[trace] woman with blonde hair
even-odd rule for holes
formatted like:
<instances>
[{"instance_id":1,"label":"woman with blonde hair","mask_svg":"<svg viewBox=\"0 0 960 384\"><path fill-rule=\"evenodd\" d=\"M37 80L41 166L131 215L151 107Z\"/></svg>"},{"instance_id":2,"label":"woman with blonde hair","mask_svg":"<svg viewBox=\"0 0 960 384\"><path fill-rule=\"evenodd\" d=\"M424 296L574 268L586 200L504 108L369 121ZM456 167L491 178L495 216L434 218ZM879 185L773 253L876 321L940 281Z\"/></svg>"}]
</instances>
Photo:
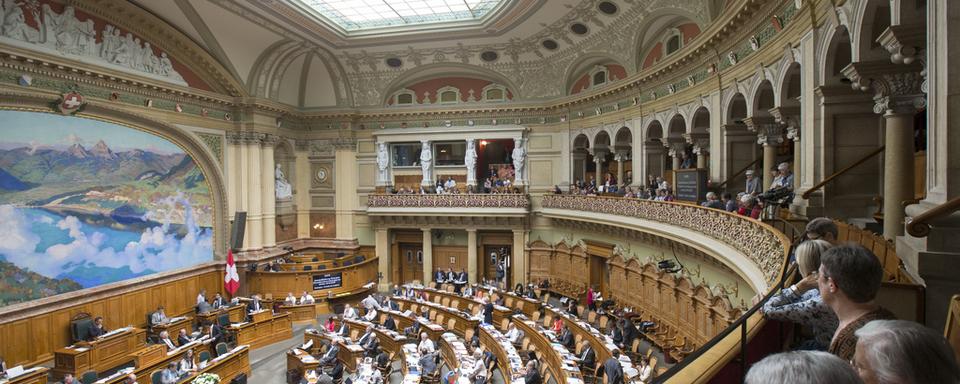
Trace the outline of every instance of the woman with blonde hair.
<instances>
[{"instance_id":1,"label":"woman with blonde hair","mask_svg":"<svg viewBox=\"0 0 960 384\"><path fill-rule=\"evenodd\" d=\"M813 335L813 340L807 340L798 347L804 349L827 350L838 325L838 320L835 314L823 301L818 290L817 279L817 274L820 264L820 257L833 245L824 240L811 240L802 243L798 246L795 253L798 269L803 278L797 283L783 290L778 294L774 296L763 306L762 311L767 318L794 322L811 328Z\"/></svg>"}]
</instances>

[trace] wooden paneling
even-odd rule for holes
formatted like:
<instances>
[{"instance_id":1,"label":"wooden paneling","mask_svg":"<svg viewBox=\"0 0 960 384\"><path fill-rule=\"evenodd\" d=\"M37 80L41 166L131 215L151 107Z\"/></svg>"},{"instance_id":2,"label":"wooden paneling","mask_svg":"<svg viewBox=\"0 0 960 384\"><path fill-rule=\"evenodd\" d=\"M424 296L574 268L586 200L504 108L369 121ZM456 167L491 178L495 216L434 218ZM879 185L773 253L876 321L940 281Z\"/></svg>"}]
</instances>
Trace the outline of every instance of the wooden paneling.
<instances>
[{"instance_id":1,"label":"wooden paneling","mask_svg":"<svg viewBox=\"0 0 960 384\"><path fill-rule=\"evenodd\" d=\"M270 272L261 271L251 272L245 272L247 287L248 292L264 294L270 294L274 297L283 298L290 292L301 292L306 291L319 300L327 297L328 293L335 295L347 295L363 291L363 286L376 280L378 268L378 258L371 258L359 263L344 267L315 271L292 271ZM326 290L314 291L312 283L314 274L342 273L342 283L341 287Z\"/></svg>"},{"instance_id":2,"label":"wooden paneling","mask_svg":"<svg viewBox=\"0 0 960 384\"><path fill-rule=\"evenodd\" d=\"M439 246L435 245L433 248L433 264L434 270L444 270L451 269L455 272L464 271L467 269L467 246Z\"/></svg>"},{"instance_id":3,"label":"wooden paneling","mask_svg":"<svg viewBox=\"0 0 960 384\"><path fill-rule=\"evenodd\" d=\"M52 359L54 350L72 344L69 326L70 319L80 313L88 313L94 316L103 316L107 329L114 329L130 325L140 328L147 328L147 314L162 304L169 316L184 314L193 312L198 292L202 288L207 290L210 295L222 288L222 271L209 271L162 283L148 282L133 282L120 291L123 293L80 304L73 304L85 298L70 295L57 305L46 305L50 310L21 319L0 323L0 352L9 366L38 363Z\"/></svg>"}]
</instances>

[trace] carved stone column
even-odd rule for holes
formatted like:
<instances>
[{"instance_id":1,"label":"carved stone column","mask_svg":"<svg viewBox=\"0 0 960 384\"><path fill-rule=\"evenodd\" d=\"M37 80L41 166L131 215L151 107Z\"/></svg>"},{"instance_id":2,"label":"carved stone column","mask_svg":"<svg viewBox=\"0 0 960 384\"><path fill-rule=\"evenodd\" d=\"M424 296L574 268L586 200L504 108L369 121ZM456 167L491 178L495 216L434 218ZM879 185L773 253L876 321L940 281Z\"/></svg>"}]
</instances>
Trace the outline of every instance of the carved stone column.
<instances>
[{"instance_id":1,"label":"carved stone column","mask_svg":"<svg viewBox=\"0 0 960 384\"><path fill-rule=\"evenodd\" d=\"M770 112L777 122L783 125L785 130L786 139L791 140L794 146L793 161L794 187L798 194L801 177L803 170L801 153L803 149L800 139L801 129L800 106L790 106L788 107L777 107L770 109Z\"/></svg>"},{"instance_id":2,"label":"carved stone column","mask_svg":"<svg viewBox=\"0 0 960 384\"><path fill-rule=\"evenodd\" d=\"M598 189L603 182L603 167L607 152L606 148L595 148L593 151L593 159L595 163L595 182Z\"/></svg>"},{"instance_id":3,"label":"carved stone column","mask_svg":"<svg viewBox=\"0 0 960 384\"><path fill-rule=\"evenodd\" d=\"M768 172L776 166L776 147L783 143L784 139L784 129L782 124L776 123L772 117L753 117L743 120L747 125L748 129L757 133L757 143L763 146L762 180L764 192L769 189L773 181Z\"/></svg>"},{"instance_id":4,"label":"carved stone column","mask_svg":"<svg viewBox=\"0 0 960 384\"><path fill-rule=\"evenodd\" d=\"M696 166L699 169L706 169L709 162L709 150L708 146L704 146L700 144L696 144L693 148L693 153L697 155Z\"/></svg>"},{"instance_id":5,"label":"carved stone column","mask_svg":"<svg viewBox=\"0 0 960 384\"><path fill-rule=\"evenodd\" d=\"M310 191L312 177L309 158L309 141L303 140L297 140L295 143L295 160L296 174L294 178L294 182L297 222L297 238L306 238L310 237L310 211L312 203L309 191Z\"/></svg>"},{"instance_id":6,"label":"carved stone column","mask_svg":"<svg viewBox=\"0 0 960 384\"><path fill-rule=\"evenodd\" d=\"M341 138L333 141L336 171L333 176L335 191L334 201L336 220L336 238L341 239L354 239L354 213L359 205L357 193L356 150L356 142L349 138Z\"/></svg>"},{"instance_id":7,"label":"carved stone column","mask_svg":"<svg viewBox=\"0 0 960 384\"><path fill-rule=\"evenodd\" d=\"M243 139L244 145L247 149L245 161L247 168L243 173L247 176L243 181L243 189L247 191L247 222L244 248L251 249L261 249L263 244L263 190L262 185L263 181L261 159L261 143L265 135L252 132L245 132Z\"/></svg>"},{"instance_id":8,"label":"carved stone column","mask_svg":"<svg viewBox=\"0 0 960 384\"><path fill-rule=\"evenodd\" d=\"M432 283L433 271L432 238L432 228L422 228L423 238L422 236L423 270L423 284L428 286L431 281Z\"/></svg>"},{"instance_id":9,"label":"carved stone column","mask_svg":"<svg viewBox=\"0 0 960 384\"><path fill-rule=\"evenodd\" d=\"M617 182L618 188L624 186L624 174L625 176L624 167L624 161L627 156L627 153L621 152L617 152L615 156L615 161L616 159L618 167L617 170Z\"/></svg>"},{"instance_id":10,"label":"carved stone column","mask_svg":"<svg viewBox=\"0 0 960 384\"><path fill-rule=\"evenodd\" d=\"M478 253L477 232L477 228L467 228L467 251L468 265L467 270L469 283L473 284L477 282L478 270Z\"/></svg>"},{"instance_id":11,"label":"carved stone column","mask_svg":"<svg viewBox=\"0 0 960 384\"><path fill-rule=\"evenodd\" d=\"M393 267L390 252L389 233L387 228L377 228L375 231L375 253L378 259L378 271L381 276L378 287L378 290L382 292L389 291L392 285Z\"/></svg>"},{"instance_id":12,"label":"carved stone column","mask_svg":"<svg viewBox=\"0 0 960 384\"><path fill-rule=\"evenodd\" d=\"M709 133L703 132L696 132L694 133L684 133L682 136L688 144L693 145L693 153L697 155L696 164L696 168L701 169L706 169L709 163L708 159L709 155L710 147Z\"/></svg>"},{"instance_id":13,"label":"carved stone column","mask_svg":"<svg viewBox=\"0 0 960 384\"><path fill-rule=\"evenodd\" d=\"M276 199L275 168L274 149L280 138L274 135L266 134L263 138L260 143L262 147L261 152L261 194L263 221L262 246L269 247L276 244Z\"/></svg>"},{"instance_id":14,"label":"carved stone column","mask_svg":"<svg viewBox=\"0 0 960 384\"><path fill-rule=\"evenodd\" d=\"M919 63L895 65L884 62L872 62L868 63L853 63L843 69L843 74L852 81L853 86L865 91L874 90L874 112L884 116L885 126L884 177L883 216L884 237L893 240L899 235L903 235L905 214L903 202L914 198L914 148L913 143L914 125L913 118L918 111L926 106L926 98L921 89L924 78Z\"/></svg>"},{"instance_id":15,"label":"carved stone column","mask_svg":"<svg viewBox=\"0 0 960 384\"><path fill-rule=\"evenodd\" d=\"M668 150L668 153L672 160L672 170L676 171L681 168L682 157L686 150L686 142L679 141L673 142L668 141L665 145Z\"/></svg>"},{"instance_id":16,"label":"carved stone column","mask_svg":"<svg viewBox=\"0 0 960 384\"><path fill-rule=\"evenodd\" d=\"M527 283L527 276L528 272L527 267L528 263L525 250L525 239L526 231L522 229L513 229L513 240L511 260L511 286Z\"/></svg>"}]
</instances>

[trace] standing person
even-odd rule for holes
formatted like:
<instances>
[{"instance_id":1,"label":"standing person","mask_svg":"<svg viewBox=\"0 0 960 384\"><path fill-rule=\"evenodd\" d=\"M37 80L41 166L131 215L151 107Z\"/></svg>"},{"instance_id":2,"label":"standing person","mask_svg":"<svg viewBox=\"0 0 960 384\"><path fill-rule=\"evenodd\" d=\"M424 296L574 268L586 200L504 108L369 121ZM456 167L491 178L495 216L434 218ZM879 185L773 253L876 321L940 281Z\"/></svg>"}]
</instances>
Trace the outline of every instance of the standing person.
<instances>
[{"instance_id":1,"label":"standing person","mask_svg":"<svg viewBox=\"0 0 960 384\"><path fill-rule=\"evenodd\" d=\"M505 263L502 259L496 263L496 272L497 284L499 288L505 289L505 286L502 284L505 284ZM490 257L497 261L498 259L496 252L492 252Z\"/></svg>"},{"instance_id":2,"label":"standing person","mask_svg":"<svg viewBox=\"0 0 960 384\"><path fill-rule=\"evenodd\" d=\"M594 301L594 293L593 286L589 286L587 290L586 297L586 302L589 309L593 311L596 311L596 305Z\"/></svg>"},{"instance_id":3,"label":"standing person","mask_svg":"<svg viewBox=\"0 0 960 384\"><path fill-rule=\"evenodd\" d=\"M619 360L620 354L619 348L612 351L612 356L605 361L603 365L605 374L607 379L605 384L625 384L623 370Z\"/></svg>"},{"instance_id":4,"label":"standing person","mask_svg":"<svg viewBox=\"0 0 960 384\"><path fill-rule=\"evenodd\" d=\"M488 297L483 299L484 307L483 318L483 322L487 324L493 324L493 318L492 320L494 305L489 301Z\"/></svg>"}]
</instances>

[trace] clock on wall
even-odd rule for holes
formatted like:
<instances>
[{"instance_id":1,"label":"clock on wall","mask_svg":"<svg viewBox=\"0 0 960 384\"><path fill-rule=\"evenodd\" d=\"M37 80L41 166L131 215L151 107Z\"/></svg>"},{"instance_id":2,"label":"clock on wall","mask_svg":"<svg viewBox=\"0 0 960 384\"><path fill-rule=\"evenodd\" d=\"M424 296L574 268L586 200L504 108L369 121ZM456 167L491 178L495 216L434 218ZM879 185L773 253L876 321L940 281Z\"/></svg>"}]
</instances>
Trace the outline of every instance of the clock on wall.
<instances>
[{"instance_id":1,"label":"clock on wall","mask_svg":"<svg viewBox=\"0 0 960 384\"><path fill-rule=\"evenodd\" d=\"M325 183L328 179L328 170L324 167L319 167L317 171L317 172L316 176L319 183Z\"/></svg>"}]
</instances>

